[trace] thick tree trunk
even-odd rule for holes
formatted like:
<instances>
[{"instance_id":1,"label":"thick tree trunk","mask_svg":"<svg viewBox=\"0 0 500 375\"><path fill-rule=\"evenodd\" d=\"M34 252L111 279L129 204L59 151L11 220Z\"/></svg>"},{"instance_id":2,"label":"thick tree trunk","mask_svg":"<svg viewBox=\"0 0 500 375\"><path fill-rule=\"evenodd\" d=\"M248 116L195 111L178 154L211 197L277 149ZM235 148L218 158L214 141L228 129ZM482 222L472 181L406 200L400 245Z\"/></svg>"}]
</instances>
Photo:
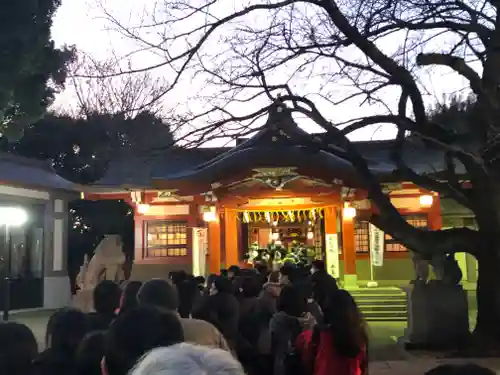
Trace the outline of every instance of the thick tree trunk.
<instances>
[{"instance_id":1,"label":"thick tree trunk","mask_svg":"<svg viewBox=\"0 0 500 375\"><path fill-rule=\"evenodd\" d=\"M490 247L479 252L480 255L477 257L478 263L477 300L477 308L478 310L476 326L473 334L479 339L475 342L481 346L484 345L490 347L500 348L500 251L500 246L495 238L493 241L486 241Z\"/></svg>"}]
</instances>

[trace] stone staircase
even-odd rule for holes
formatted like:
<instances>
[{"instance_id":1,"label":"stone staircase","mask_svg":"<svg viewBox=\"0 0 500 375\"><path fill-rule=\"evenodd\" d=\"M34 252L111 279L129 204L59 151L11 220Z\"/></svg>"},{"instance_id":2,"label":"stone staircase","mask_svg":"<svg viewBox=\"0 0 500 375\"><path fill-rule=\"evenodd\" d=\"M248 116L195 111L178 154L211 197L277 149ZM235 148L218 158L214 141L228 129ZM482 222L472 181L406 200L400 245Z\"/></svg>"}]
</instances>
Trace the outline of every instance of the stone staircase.
<instances>
[{"instance_id":1,"label":"stone staircase","mask_svg":"<svg viewBox=\"0 0 500 375\"><path fill-rule=\"evenodd\" d=\"M406 294L400 288L380 287L375 288L361 288L354 290L349 290L359 307L367 321L407 321L407 309Z\"/></svg>"}]
</instances>

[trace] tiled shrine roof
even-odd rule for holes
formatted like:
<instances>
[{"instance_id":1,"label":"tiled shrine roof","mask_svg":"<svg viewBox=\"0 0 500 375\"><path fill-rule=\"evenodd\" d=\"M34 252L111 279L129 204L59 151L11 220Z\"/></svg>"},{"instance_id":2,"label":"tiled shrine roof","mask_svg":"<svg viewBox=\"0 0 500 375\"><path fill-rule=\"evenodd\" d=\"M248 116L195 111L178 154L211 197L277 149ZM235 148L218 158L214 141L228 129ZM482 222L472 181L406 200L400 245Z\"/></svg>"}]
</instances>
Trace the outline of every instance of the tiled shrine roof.
<instances>
[{"instance_id":1,"label":"tiled shrine roof","mask_svg":"<svg viewBox=\"0 0 500 375\"><path fill-rule=\"evenodd\" d=\"M347 182L356 180L356 172L350 162L340 156L324 151L316 150L311 142L312 137L296 125L290 113L284 105L277 103L270 111L266 125L255 135L235 147L182 149L177 147L163 150L156 150L147 154L130 156L122 155L111 163L105 176L94 184L94 186L132 188L148 188L153 186L155 180L166 181L187 181L191 179L196 182L211 183L252 168L273 167L291 167L298 166L305 176L310 168L313 174L324 168L338 173L337 178ZM438 174L446 169L443 152L426 146L415 140L406 140L402 160L418 174ZM395 180L393 173L396 168L390 157L393 140L381 141L355 142L359 152L364 156L373 172L383 181ZM321 134L315 134L315 138L322 138ZM463 172L458 165L458 174Z\"/></svg>"},{"instance_id":2,"label":"tiled shrine roof","mask_svg":"<svg viewBox=\"0 0 500 375\"><path fill-rule=\"evenodd\" d=\"M122 156L111 163L105 176L94 184L99 186L118 187L116 186L150 188L153 180L186 173L222 154L232 149L228 148L207 148L159 150L147 155L131 156ZM433 150L414 143L407 142L403 157L408 166L420 174L438 174L446 169L443 153L437 150ZM373 141L369 142L356 142L357 147L379 175L390 174L395 170L394 164L390 159L389 152L393 141ZM460 165L458 165L458 173L463 172ZM289 163L293 165L293 159Z\"/></svg>"},{"instance_id":3,"label":"tiled shrine roof","mask_svg":"<svg viewBox=\"0 0 500 375\"><path fill-rule=\"evenodd\" d=\"M49 163L49 162L26 158L6 153L0 153L0 182L3 184L24 187L41 188L47 190L55 190L78 191L80 190L77 185L57 175Z\"/></svg>"}]
</instances>

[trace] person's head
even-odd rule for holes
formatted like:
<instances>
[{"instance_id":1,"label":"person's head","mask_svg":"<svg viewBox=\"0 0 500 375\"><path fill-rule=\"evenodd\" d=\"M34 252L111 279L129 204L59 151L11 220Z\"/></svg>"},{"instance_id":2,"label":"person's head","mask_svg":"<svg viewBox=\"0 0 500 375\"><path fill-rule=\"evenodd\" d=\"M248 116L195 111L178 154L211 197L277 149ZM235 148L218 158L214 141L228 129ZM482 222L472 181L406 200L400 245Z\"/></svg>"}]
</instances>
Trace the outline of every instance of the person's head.
<instances>
[{"instance_id":1,"label":"person's head","mask_svg":"<svg viewBox=\"0 0 500 375\"><path fill-rule=\"evenodd\" d=\"M101 281L94 289L93 296L94 308L96 312L100 314L111 315L118 309L120 304L121 292L120 288L118 284L110 280Z\"/></svg>"},{"instance_id":2,"label":"person's head","mask_svg":"<svg viewBox=\"0 0 500 375\"><path fill-rule=\"evenodd\" d=\"M314 260L312 263L311 268L310 270L311 274L315 274L317 272L326 272L326 267L324 261L320 260Z\"/></svg>"},{"instance_id":3,"label":"person's head","mask_svg":"<svg viewBox=\"0 0 500 375\"><path fill-rule=\"evenodd\" d=\"M237 265L233 265L228 268L228 272L227 275L229 279L232 279L240 275L240 267L236 266Z\"/></svg>"},{"instance_id":4,"label":"person's head","mask_svg":"<svg viewBox=\"0 0 500 375\"><path fill-rule=\"evenodd\" d=\"M138 281L130 281L124 284L122 294L120 308L120 314L124 313L124 312L129 310L138 306L137 296L138 292L142 285L142 282Z\"/></svg>"},{"instance_id":5,"label":"person's head","mask_svg":"<svg viewBox=\"0 0 500 375\"><path fill-rule=\"evenodd\" d=\"M46 345L54 350L63 352L69 355L74 355L80 342L88 331L88 323L86 314L78 310L69 308L65 308L57 311L50 317L47 325L46 340Z\"/></svg>"},{"instance_id":6,"label":"person's head","mask_svg":"<svg viewBox=\"0 0 500 375\"><path fill-rule=\"evenodd\" d=\"M219 277L217 274L212 274L208 275L208 276L206 280L206 287L209 288L210 288L216 278Z\"/></svg>"},{"instance_id":7,"label":"person's head","mask_svg":"<svg viewBox=\"0 0 500 375\"><path fill-rule=\"evenodd\" d=\"M204 285L206 281L205 277L201 276L197 276L193 279L197 285L197 286L201 287L199 286L204 286Z\"/></svg>"},{"instance_id":8,"label":"person's head","mask_svg":"<svg viewBox=\"0 0 500 375\"><path fill-rule=\"evenodd\" d=\"M78 347L76 355L76 362L75 375L101 375L101 361L105 354L104 345L104 331L95 331L86 335Z\"/></svg>"},{"instance_id":9,"label":"person's head","mask_svg":"<svg viewBox=\"0 0 500 375\"><path fill-rule=\"evenodd\" d=\"M152 279L142 285L137 294L137 299L140 306L151 306L160 307L172 311L177 311L179 304L177 290L170 282L162 279Z\"/></svg>"},{"instance_id":10,"label":"person's head","mask_svg":"<svg viewBox=\"0 0 500 375\"><path fill-rule=\"evenodd\" d=\"M267 265L265 264L257 264L255 267L255 268L260 275L264 277L267 277L269 273L269 270Z\"/></svg>"},{"instance_id":11,"label":"person's head","mask_svg":"<svg viewBox=\"0 0 500 375\"><path fill-rule=\"evenodd\" d=\"M129 375L178 375L182 374L197 375L245 375L244 371L240 363L228 352L222 350L188 344L181 344L163 348L158 348L153 350L143 357Z\"/></svg>"},{"instance_id":12,"label":"person's head","mask_svg":"<svg viewBox=\"0 0 500 375\"><path fill-rule=\"evenodd\" d=\"M350 293L344 290L338 290L331 293L328 306L324 311L324 323L330 327L330 331L336 348L339 355L351 358L356 357L363 349L366 346L368 338L367 337L366 326L361 314L353 298Z\"/></svg>"},{"instance_id":13,"label":"person's head","mask_svg":"<svg viewBox=\"0 0 500 375\"><path fill-rule=\"evenodd\" d=\"M126 375L139 359L146 353L154 348L170 346L184 341L184 336L181 322L176 314L153 307L138 307L127 312L117 317L111 325L105 335L105 351L103 363L103 367L107 375Z\"/></svg>"},{"instance_id":14,"label":"person's head","mask_svg":"<svg viewBox=\"0 0 500 375\"><path fill-rule=\"evenodd\" d=\"M277 307L278 311L284 312L288 315L298 317L302 316L306 312L307 308L307 300L304 294L302 289L296 286L287 285L283 287L277 301Z\"/></svg>"},{"instance_id":15,"label":"person's head","mask_svg":"<svg viewBox=\"0 0 500 375\"><path fill-rule=\"evenodd\" d=\"M171 281L174 285L177 285L184 281L188 279L188 274L183 270L178 270L180 271L175 271L170 273L169 277Z\"/></svg>"},{"instance_id":16,"label":"person's head","mask_svg":"<svg viewBox=\"0 0 500 375\"><path fill-rule=\"evenodd\" d=\"M33 333L26 325L12 322L0 323L0 374L16 374L23 375L31 373L30 369L33 361L36 357L38 353L38 347L37 342Z\"/></svg>"},{"instance_id":17,"label":"person's head","mask_svg":"<svg viewBox=\"0 0 500 375\"><path fill-rule=\"evenodd\" d=\"M186 280L181 283L177 286L179 302L179 306L178 311L182 318L188 318L193 306L200 295L200 290L199 292L198 286L195 281L191 280Z\"/></svg>"},{"instance_id":18,"label":"person's head","mask_svg":"<svg viewBox=\"0 0 500 375\"><path fill-rule=\"evenodd\" d=\"M447 364L438 366L426 372L425 375L493 375L497 373L493 370L476 364L470 363L468 364Z\"/></svg>"},{"instance_id":19,"label":"person's head","mask_svg":"<svg viewBox=\"0 0 500 375\"><path fill-rule=\"evenodd\" d=\"M261 287L259 279L257 276L251 277L252 276L247 276L242 279L241 288L242 292L242 296L245 298L249 298L258 297L260 293L261 289Z\"/></svg>"},{"instance_id":20,"label":"person's head","mask_svg":"<svg viewBox=\"0 0 500 375\"><path fill-rule=\"evenodd\" d=\"M280 272L278 271L273 271L269 274L268 278L268 282L273 283L279 283L280 281Z\"/></svg>"},{"instance_id":21,"label":"person's head","mask_svg":"<svg viewBox=\"0 0 500 375\"><path fill-rule=\"evenodd\" d=\"M294 266L290 265L285 265L281 267L280 272L279 279L279 283L283 285L288 285L292 284L296 281L297 275L297 270Z\"/></svg>"},{"instance_id":22,"label":"person's head","mask_svg":"<svg viewBox=\"0 0 500 375\"><path fill-rule=\"evenodd\" d=\"M221 294L232 294L233 290L233 286L231 282L228 278L220 276L220 277L215 278L210 288L210 294L212 295L220 293Z\"/></svg>"}]
</instances>

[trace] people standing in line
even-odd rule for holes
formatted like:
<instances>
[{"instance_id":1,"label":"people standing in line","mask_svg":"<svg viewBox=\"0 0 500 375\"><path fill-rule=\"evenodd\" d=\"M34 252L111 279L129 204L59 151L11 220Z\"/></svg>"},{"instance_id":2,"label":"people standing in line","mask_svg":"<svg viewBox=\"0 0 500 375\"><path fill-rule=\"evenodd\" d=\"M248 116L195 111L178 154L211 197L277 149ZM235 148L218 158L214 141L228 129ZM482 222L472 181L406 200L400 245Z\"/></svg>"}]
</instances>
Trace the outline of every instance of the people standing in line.
<instances>
[{"instance_id":1,"label":"people standing in line","mask_svg":"<svg viewBox=\"0 0 500 375\"><path fill-rule=\"evenodd\" d=\"M154 349L141 359L134 369L131 371L130 375L246 375L240 363L226 351L193 345L185 343L162 348Z\"/></svg>"},{"instance_id":2,"label":"people standing in line","mask_svg":"<svg viewBox=\"0 0 500 375\"><path fill-rule=\"evenodd\" d=\"M229 267L227 271L227 278L232 281L236 278L240 276L241 272L241 270L239 266L233 265Z\"/></svg>"},{"instance_id":3,"label":"people standing in line","mask_svg":"<svg viewBox=\"0 0 500 375\"><path fill-rule=\"evenodd\" d=\"M287 285L291 285L297 282L298 277L299 273L295 265L291 264L285 264L280 268L279 273L279 284L283 286Z\"/></svg>"},{"instance_id":4,"label":"people standing in line","mask_svg":"<svg viewBox=\"0 0 500 375\"><path fill-rule=\"evenodd\" d=\"M326 310L328 302L328 296L338 289L337 280L327 272L326 267L324 262L320 260L316 260L312 262L310 281L312 287L312 291L314 298L321 308Z\"/></svg>"},{"instance_id":5,"label":"people standing in line","mask_svg":"<svg viewBox=\"0 0 500 375\"><path fill-rule=\"evenodd\" d=\"M35 337L33 333L26 325L13 322L0 323L0 374L11 375L32 375L32 363L38 355L38 345Z\"/></svg>"},{"instance_id":6,"label":"people standing in line","mask_svg":"<svg viewBox=\"0 0 500 375\"><path fill-rule=\"evenodd\" d=\"M73 309L60 309L51 316L47 325L46 342L47 349L41 353L34 362L33 370L35 375L65 375L73 372L76 365L76 355L77 349L84 336L87 334L89 328L87 315L79 310Z\"/></svg>"},{"instance_id":7,"label":"people standing in line","mask_svg":"<svg viewBox=\"0 0 500 375\"><path fill-rule=\"evenodd\" d=\"M99 330L106 330L114 319L116 318L116 313L120 306L120 301L122 294L122 292L118 284L110 280L103 280L95 288L93 292L93 300L95 312L88 313L88 323L90 331Z\"/></svg>"},{"instance_id":8,"label":"people standing in line","mask_svg":"<svg viewBox=\"0 0 500 375\"><path fill-rule=\"evenodd\" d=\"M143 284L138 293L137 298L140 306L152 306L176 313L178 313L179 301L176 289L172 284L165 280L161 279L153 279ZM180 320L183 327L185 340L190 343L228 350L229 351L228 345L224 337L221 333L214 325L202 320L196 319L189 319L181 318Z\"/></svg>"},{"instance_id":9,"label":"people standing in line","mask_svg":"<svg viewBox=\"0 0 500 375\"><path fill-rule=\"evenodd\" d=\"M293 348L296 338L305 330L311 329L314 325L315 321L311 314L307 312L307 300L300 287L291 285L287 285L282 288L278 301L277 308L278 311L271 319L269 328L271 341L271 350L274 357L274 375L286 375L286 358L288 354Z\"/></svg>"},{"instance_id":10,"label":"people standing in line","mask_svg":"<svg viewBox=\"0 0 500 375\"><path fill-rule=\"evenodd\" d=\"M179 298L179 305L178 312L182 318L190 318L192 309L200 299L201 297L200 291L197 284L194 280L190 279L191 280L186 280L180 283L177 287L178 294Z\"/></svg>"},{"instance_id":11,"label":"people standing in line","mask_svg":"<svg viewBox=\"0 0 500 375\"><path fill-rule=\"evenodd\" d=\"M137 294L143 283L139 281L127 281L122 288L122 294L120 303L119 314L122 314L138 306Z\"/></svg>"},{"instance_id":12,"label":"people standing in line","mask_svg":"<svg viewBox=\"0 0 500 375\"><path fill-rule=\"evenodd\" d=\"M209 295L200 300L198 304L194 306L191 312L192 317L198 319L203 320L212 324L221 332L232 350L235 352L238 338L239 305L237 300L233 293L233 286L230 280L226 277L218 276L213 282L210 287Z\"/></svg>"},{"instance_id":13,"label":"people standing in line","mask_svg":"<svg viewBox=\"0 0 500 375\"><path fill-rule=\"evenodd\" d=\"M74 375L102 375L101 370L101 363L105 353L105 331L94 331L86 335L78 347L76 355L76 365Z\"/></svg>"},{"instance_id":14,"label":"people standing in line","mask_svg":"<svg viewBox=\"0 0 500 375\"><path fill-rule=\"evenodd\" d=\"M247 276L242 279L240 297L239 333L237 351L238 357L242 363L248 375L258 375L272 372L272 357L270 347L269 322L273 314L259 296L262 287L259 275L254 274L253 276Z\"/></svg>"},{"instance_id":15,"label":"people standing in line","mask_svg":"<svg viewBox=\"0 0 500 375\"><path fill-rule=\"evenodd\" d=\"M165 347L184 342L184 335L182 325L177 314L151 306L152 307L138 307L118 316L106 332L104 340L104 355L101 365L101 370L104 375L127 375L141 357L151 350L160 347Z\"/></svg>"},{"instance_id":16,"label":"people standing in line","mask_svg":"<svg viewBox=\"0 0 500 375\"><path fill-rule=\"evenodd\" d=\"M367 375L368 361L368 337L364 320L352 296L346 290L336 290L329 297L330 304L324 312L324 325L319 325L300 334L296 341L296 347L301 354L305 369L310 367L312 375Z\"/></svg>"}]
</instances>

